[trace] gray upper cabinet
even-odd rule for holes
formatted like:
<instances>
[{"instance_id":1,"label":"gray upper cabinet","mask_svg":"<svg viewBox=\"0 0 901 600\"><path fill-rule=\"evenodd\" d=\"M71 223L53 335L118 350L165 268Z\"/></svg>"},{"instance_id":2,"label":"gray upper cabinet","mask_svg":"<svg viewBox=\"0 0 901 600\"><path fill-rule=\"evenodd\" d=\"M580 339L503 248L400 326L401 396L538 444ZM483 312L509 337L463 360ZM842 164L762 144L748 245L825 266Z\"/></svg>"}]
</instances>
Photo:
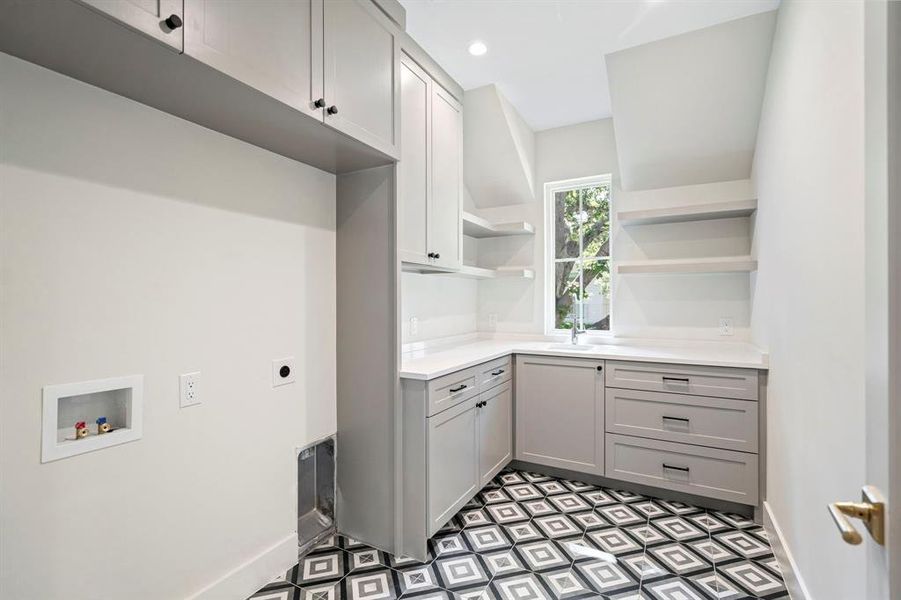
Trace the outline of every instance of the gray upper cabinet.
<instances>
[{"instance_id":1,"label":"gray upper cabinet","mask_svg":"<svg viewBox=\"0 0 901 600\"><path fill-rule=\"evenodd\" d=\"M428 487L428 536L432 535L450 519L479 489L479 477L478 444L479 438L477 396L428 419Z\"/></svg>"},{"instance_id":2,"label":"gray upper cabinet","mask_svg":"<svg viewBox=\"0 0 901 600\"><path fill-rule=\"evenodd\" d=\"M516 441L515 458L522 461L599 475L604 475L604 394L603 361L539 356L518 355L516 359Z\"/></svg>"},{"instance_id":3,"label":"gray upper cabinet","mask_svg":"<svg viewBox=\"0 0 901 600\"><path fill-rule=\"evenodd\" d=\"M446 91L437 84L432 86L432 108L431 112L432 134L432 191L429 204L430 215L429 224L429 250L434 253L433 261L436 265L450 269L459 269L462 261L461 241L462 229L461 204L462 168L462 106Z\"/></svg>"},{"instance_id":4,"label":"gray upper cabinet","mask_svg":"<svg viewBox=\"0 0 901 600\"><path fill-rule=\"evenodd\" d=\"M404 53L401 57L401 124L402 138L400 163L398 167L398 253L401 261L420 264L428 264L428 202L431 186L431 129L429 125L431 118L431 100L432 82L424 70Z\"/></svg>"},{"instance_id":5,"label":"gray upper cabinet","mask_svg":"<svg viewBox=\"0 0 901 600\"><path fill-rule=\"evenodd\" d=\"M512 428L512 415L513 405L512 384L507 382L481 394L479 398L479 416L478 420L479 436L479 484L480 488L488 484L492 479L512 458L513 435Z\"/></svg>"},{"instance_id":6,"label":"gray upper cabinet","mask_svg":"<svg viewBox=\"0 0 901 600\"><path fill-rule=\"evenodd\" d=\"M321 120L324 111L314 103L323 96L322 56L323 48L322 33L323 7L322 0L300 0L273 2L260 2L249 0L184 0L186 26L184 48L186 54L302 112Z\"/></svg>"},{"instance_id":7,"label":"gray upper cabinet","mask_svg":"<svg viewBox=\"0 0 901 600\"><path fill-rule=\"evenodd\" d=\"M178 51L183 51L183 7L182 0L80 0L81 3L107 15L120 22L163 43Z\"/></svg>"},{"instance_id":8,"label":"gray upper cabinet","mask_svg":"<svg viewBox=\"0 0 901 600\"><path fill-rule=\"evenodd\" d=\"M328 0L324 4L324 96L327 108L325 118L326 124L395 158L399 158L400 118L399 94L400 86L399 68L400 46L396 26L369 0Z\"/></svg>"},{"instance_id":9,"label":"gray upper cabinet","mask_svg":"<svg viewBox=\"0 0 901 600\"><path fill-rule=\"evenodd\" d=\"M399 197L398 252L401 260L407 263L439 267L443 270L455 270L460 268L462 261L462 227L461 214L462 170L462 105L437 82L411 57L402 52L401 61L401 115L403 141L399 166Z\"/></svg>"}]
</instances>

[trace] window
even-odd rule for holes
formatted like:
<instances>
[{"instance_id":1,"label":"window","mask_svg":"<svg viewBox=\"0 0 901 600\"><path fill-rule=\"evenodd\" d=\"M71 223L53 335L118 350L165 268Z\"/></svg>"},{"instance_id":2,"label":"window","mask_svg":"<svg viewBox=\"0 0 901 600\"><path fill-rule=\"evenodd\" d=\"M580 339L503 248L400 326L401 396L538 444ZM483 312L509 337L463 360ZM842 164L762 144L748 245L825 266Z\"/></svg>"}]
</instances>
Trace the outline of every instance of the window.
<instances>
[{"instance_id":1,"label":"window","mask_svg":"<svg viewBox=\"0 0 901 600\"><path fill-rule=\"evenodd\" d=\"M545 184L545 195L547 215L548 261L547 265L548 329L552 331L568 330L574 327L591 332L610 331L611 310L610 235L610 210L611 178L607 175Z\"/></svg>"}]
</instances>

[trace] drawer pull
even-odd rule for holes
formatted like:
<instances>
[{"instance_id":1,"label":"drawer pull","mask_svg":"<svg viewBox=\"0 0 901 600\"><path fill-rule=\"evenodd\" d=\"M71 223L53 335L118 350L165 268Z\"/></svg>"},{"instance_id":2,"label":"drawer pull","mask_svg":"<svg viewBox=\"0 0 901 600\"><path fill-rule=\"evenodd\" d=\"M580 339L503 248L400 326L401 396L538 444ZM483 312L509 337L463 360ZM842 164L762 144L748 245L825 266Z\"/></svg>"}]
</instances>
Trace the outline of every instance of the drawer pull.
<instances>
[{"instance_id":1,"label":"drawer pull","mask_svg":"<svg viewBox=\"0 0 901 600\"><path fill-rule=\"evenodd\" d=\"M496 371L491 372L491 376L498 376L504 373L506 371L503 369L499 369Z\"/></svg>"},{"instance_id":2,"label":"drawer pull","mask_svg":"<svg viewBox=\"0 0 901 600\"><path fill-rule=\"evenodd\" d=\"M676 382L688 385L690 381L690 379L686 377L682 377L662 376L663 383L670 382Z\"/></svg>"},{"instance_id":3,"label":"drawer pull","mask_svg":"<svg viewBox=\"0 0 901 600\"><path fill-rule=\"evenodd\" d=\"M668 426L688 430L691 421L687 418L683 418L666 416L662 416L661 418L664 429Z\"/></svg>"},{"instance_id":4,"label":"drawer pull","mask_svg":"<svg viewBox=\"0 0 901 600\"><path fill-rule=\"evenodd\" d=\"M677 466L669 465L663 462L662 466L664 470L673 470L683 472L687 474L691 469L688 467Z\"/></svg>"},{"instance_id":5,"label":"drawer pull","mask_svg":"<svg viewBox=\"0 0 901 600\"><path fill-rule=\"evenodd\" d=\"M449 392L453 393L456 393L461 391L469 387L465 384L463 384L456 388L450 388Z\"/></svg>"}]
</instances>

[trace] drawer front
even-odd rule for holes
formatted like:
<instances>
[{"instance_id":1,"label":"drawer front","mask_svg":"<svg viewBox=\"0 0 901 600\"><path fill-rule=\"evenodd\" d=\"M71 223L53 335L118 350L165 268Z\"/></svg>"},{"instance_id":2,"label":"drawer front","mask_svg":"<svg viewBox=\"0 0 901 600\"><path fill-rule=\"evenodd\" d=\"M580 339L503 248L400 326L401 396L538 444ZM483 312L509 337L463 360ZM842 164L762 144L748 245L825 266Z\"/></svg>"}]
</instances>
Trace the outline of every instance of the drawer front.
<instances>
[{"instance_id":1,"label":"drawer front","mask_svg":"<svg viewBox=\"0 0 901 600\"><path fill-rule=\"evenodd\" d=\"M606 397L606 432L754 453L758 452L758 403L750 401L609 388Z\"/></svg>"},{"instance_id":2,"label":"drawer front","mask_svg":"<svg viewBox=\"0 0 901 600\"><path fill-rule=\"evenodd\" d=\"M758 455L620 435L608 434L606 438L606 476L610 478L754 506L758 505Z\"/></svg>"},{"instance_id":3,"label":"drawer front","mask_svg":"<svg viewBox=\"0 0 901 600\"><path fill-rule=\"evenodd\" d=\"M484 392L500 384L511 381L512 377L512 360L510 356L506 356L477 366L479 381L479 388L480 392Z\"/></svg>"},{"instance_id":4,"label":"drawer front","mask_svg":"<svg viewBox=\"0 0 901 600\"><path fill-rule=\"evenodd\" d=\"M758 375L757 370L722 367L712 367L612 361L607 361L606 385L610 387L717 397L750 400L758 400Z\"/></svg>"},{"instance_id":5,"label":"drawer front","mask_svg":"<svg viewBox=\"0 0 901 600\"><path fill-rule=\"evenodd\" d=\"M458 404L478 394L478 381L476 368L469 368L429 381L428 386L428 416L431 416Z\"/></svg>"}]
</instances>

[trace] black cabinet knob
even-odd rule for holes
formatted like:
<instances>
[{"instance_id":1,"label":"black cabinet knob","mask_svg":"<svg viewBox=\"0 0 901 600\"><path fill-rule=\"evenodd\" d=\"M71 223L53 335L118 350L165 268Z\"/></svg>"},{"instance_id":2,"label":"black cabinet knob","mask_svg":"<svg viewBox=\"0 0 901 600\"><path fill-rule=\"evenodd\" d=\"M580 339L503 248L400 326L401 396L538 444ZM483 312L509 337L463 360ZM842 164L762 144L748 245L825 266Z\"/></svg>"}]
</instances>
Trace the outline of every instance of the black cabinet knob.
<instances>
[{"instance_id":1,"label":"black cabinet knob","mask_svg":"<svg viewBox=\"0 0 901 600\"><path fill-rule=\"evenodd\" d=\"M436 259L440 259L440 254L438 253L434 253L434 258Z\"/></svg>"},{"instance_id":2,"label":"black cabinet knob","mask_svg":"<svg viewBox=\"0 0 901 600\"><path fill-rule=\"evenodd\" d=\"M435 253L433 252L429 252L427 255L428 258L433 259L435 258Z\"/></svg>"},{"instance_id":3,"label":"black cabinet knob","mask_svg":"<svg viewBox=\"0 0 901 600\"><path fill-rule=\"evenodd\" d=\"M334 115L338 113L338 108L334 105L331 106L327 108L327 113L331 115Z\"/></svg>"},{"instance_id":4,"label":"black cabinet knob","mask_svg":"<svg viewBox=\"0 0 901 600\"><path fill-rule=\"evenodd\" d=\"M324 107L326 103L324 99L325 98L319 98L321 99L317 99L314 103L315 108L322 108Z\"/></svg>"},{"instance_id":5,"label":"black cabinet knob","mask_svg":"<svg viewBox=\"0 0 901 600\"><path fill-rule=\"evenodd\" d=\"M597 371L601 372L603 369L603 367L602 366L598 366L596 367Z\"/></svg>"},{"instance_id":6,"label":"black cabinet knob","mask_svg":"<svg viewBox=\"0 0 901 600\"><path fill-rule=\"evenodd\" d=\"M173 14L164 20L164 24L171 30L177 29L183 26L183 22L181 18L177 14Z\"/></svg>"}]
</instances>

